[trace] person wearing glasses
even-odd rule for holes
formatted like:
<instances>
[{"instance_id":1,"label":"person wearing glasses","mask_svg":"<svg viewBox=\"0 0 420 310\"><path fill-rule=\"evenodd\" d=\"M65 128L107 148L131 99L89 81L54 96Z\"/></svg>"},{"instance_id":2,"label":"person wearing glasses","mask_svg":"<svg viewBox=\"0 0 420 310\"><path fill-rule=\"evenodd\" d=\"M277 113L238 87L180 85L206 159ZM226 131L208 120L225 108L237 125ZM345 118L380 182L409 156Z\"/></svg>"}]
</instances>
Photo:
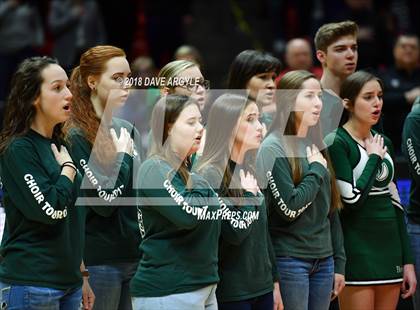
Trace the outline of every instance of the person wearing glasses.
<instances>
[{"instance_id":1,"label":"person wearing glasses","mask_svg":"<svg viewBox=\"0 0 420 310\"><path fill-rule=\"evenodd\" d=\"M206 104L207 94L210 87L210 81L204 79L199 67L196 63L186 60L177 60L168 63L159 72L158 77L160 88L161 96L174 95L184 95L196 101L203 118L203 126L205 126L205 117L204 112ZM204 147L206 130L204 127L204 129L199 150L192 155L191 161L193 162L197 155L201 154ZM148 145L151 146L151 136L149 133Z\"/></svg>"},{"instance_id":2,"label":"person wearing glasses","mask_svg":"<svg viewBox=\"0 0 420 310\"><path fill-rule=\"evenodd\" d=\"M210 82L204 79L199 67L197 64L186 60L176 60L165 65L160 71L157 78L166 82L162 83L161 92L162 95L175 94L188 96L197 101L200 111L203 111L205 107L207 90L210 88Z\"/></svg>"}]
</instances>

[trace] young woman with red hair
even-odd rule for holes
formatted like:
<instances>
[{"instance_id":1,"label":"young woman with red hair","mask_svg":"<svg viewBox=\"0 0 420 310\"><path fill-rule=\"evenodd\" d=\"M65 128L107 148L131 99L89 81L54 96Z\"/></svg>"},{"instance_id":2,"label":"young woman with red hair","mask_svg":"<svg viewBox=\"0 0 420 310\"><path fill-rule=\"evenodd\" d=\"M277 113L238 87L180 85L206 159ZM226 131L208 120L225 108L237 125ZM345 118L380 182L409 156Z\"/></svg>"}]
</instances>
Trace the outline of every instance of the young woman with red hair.
<instances>
[{"instance_id":1,"label":"young woman with red hair","mask_svg":"<svg viewBox=\"0 0 420 310\"><path fill-rule=\"evenodd\" d=\"M133 169L139 161L132 137L136 135L132 124L112 116L115 109L123 106L128 96L128 91L122 83L131 74L124 50L111 46L96 46L85 52L80 59L80 65L73 70L71 77L71 88L73 95L72 115L66 129L69 131L71 153L79 169L85 176L82 186L82 199L79 204L85 206L87 211L86 222L86 243L84 255L85 263L89 271L92 288L96 296L96 309L132 309L129 291L129 283L136 270L140 255L138 248L141 240L135 203L120 203L125 199L135 197L133 186Z\"/></svg>"}]
</instances>

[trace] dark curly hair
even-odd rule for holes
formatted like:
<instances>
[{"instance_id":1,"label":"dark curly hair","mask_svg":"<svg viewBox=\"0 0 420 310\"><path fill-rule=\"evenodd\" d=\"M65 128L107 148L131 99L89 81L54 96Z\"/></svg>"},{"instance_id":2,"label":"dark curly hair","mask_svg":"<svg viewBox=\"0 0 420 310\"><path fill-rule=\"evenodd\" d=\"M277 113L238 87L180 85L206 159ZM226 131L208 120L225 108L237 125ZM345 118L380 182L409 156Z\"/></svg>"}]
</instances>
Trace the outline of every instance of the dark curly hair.
<instances>
[{"instance_id":1,"label":"dark curly hair","mask_svg":"<svg viewBox=\"0 0 420 310\"><path fill-rule=\"evenodd\" d=\"M4 122L2 131L0 135L0 154L3 153L14 138L25 135L29 130L36 114L36 110L33 104L36 99L40 96L43 80L42 73L45 68L52 64L58 64L57 60L46 56L41 57L33 57L25 59L18 67L12 78L11 86L11 90L6 102ZM62 127L61 123L55 126L53 133L53 139L59 140L63 138Z\"/></svg>"}]
</instances>

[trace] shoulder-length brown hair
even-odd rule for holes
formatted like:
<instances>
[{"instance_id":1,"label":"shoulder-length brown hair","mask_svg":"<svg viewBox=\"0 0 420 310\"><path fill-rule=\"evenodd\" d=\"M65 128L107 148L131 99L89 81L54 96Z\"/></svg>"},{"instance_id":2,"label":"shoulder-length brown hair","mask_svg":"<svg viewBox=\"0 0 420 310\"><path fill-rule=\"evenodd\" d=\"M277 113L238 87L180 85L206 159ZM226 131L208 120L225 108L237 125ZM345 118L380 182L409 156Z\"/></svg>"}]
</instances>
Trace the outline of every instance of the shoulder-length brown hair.
<instances>
[{"instance_id":1,"label":"shoulder-length brown hair","mask_svg":"<svg viewBox=\"0 0 420 310\"><path fill-rule=\"evenodd\" d=\"M107 128L100 126L101 120L97 115L90 98L92 90L88 84L88 76L95 76L100 77L104 72L106 68L106 63L111 59L117 57L126 57L125 51L117 47L104 45L105 46L96 46L83 53L80 59L80 64L72 72L70 81L71 81L70 89L73 95L72 112L71 118L65 128L66 132L72 128L77 128L81 130L86 140L93 146L96 140L95 148L93 148L93 152L99 163L106 164L112 161L116 155L116 150Z\"/></svg>"}]
</instances>

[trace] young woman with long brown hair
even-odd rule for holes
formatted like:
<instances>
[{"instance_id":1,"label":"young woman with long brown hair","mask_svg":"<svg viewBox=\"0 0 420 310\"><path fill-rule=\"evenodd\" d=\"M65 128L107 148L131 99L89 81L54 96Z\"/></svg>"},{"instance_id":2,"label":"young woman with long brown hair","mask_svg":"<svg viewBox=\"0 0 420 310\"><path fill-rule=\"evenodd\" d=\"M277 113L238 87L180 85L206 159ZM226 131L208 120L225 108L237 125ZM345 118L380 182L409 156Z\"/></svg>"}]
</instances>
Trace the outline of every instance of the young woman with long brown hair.
<instances>
[{"instance_id":1,"label":"young woman with long brown hair","mask_svg":"<svg viewBox=\"0 0 420 310\"><path fill-rule=\"evenodd\" d=\"M81 271L85 271L82 262L84 239L84 211L74 205L81 182L81 176L77 172L75 164L67 150L62 129L63 124L70 116L72 95L68 88L68 79L65 72L54 59L47 57L35 57L27 59L21 63L13 77L11 91L7 101L6 116L0 142L0 161L2 186L4 191L4 206L6 214L6 224L1 246L0 279L0 301L3 308L18 309L40 308L54 310L58 309L69 310L79 308L82 298L82 275ZM83 301L84 309L91 309L94 296L89 293ZM87 277L83 277L83 285L88 288Z\"/></svg>"},{"instance_id":2,"label":"young woman with long brown hair","mask_svg":"<svg viewBox=\"0 0 420 310\"><path fill-rule=\"evenodd\" d=\"M321 88L319 81L308 71L291 71L284 75L278 86L279 91L278 96L276 117L268 134L259 151L257 161L260 185L264 189L269 215L269 228L277 260L277 266L280 277L280 289L285 309L294 309L325 310L329 308L331 293L338 295L344 286L344 274L345 258L342 232L337 211L341 205L334 179L334 173L322 140L320 118L322 109Z\"/></svg>"},{"instance_id":3,"label":"young woman with long brown hair","mask_svg":"<svg viewBox=\"0 0 420 310\"><path fill-rule=\"evenodd\" d=\"M195 170L206 179L219 196L225 207L223 211L235 215L222 220L222 231L219 246L219 269L220 281L216 292L219 309L224 310L283 310L279 288L279 281L274 253L268 229L266 206L255 177L255 156L263 137L262 133L263 127L259 120L259 110L255 102L246 97L228 93L217 98L210 109L207 127L207 139L202 155L199 159Z\"/></svg>"}]
</instances>

